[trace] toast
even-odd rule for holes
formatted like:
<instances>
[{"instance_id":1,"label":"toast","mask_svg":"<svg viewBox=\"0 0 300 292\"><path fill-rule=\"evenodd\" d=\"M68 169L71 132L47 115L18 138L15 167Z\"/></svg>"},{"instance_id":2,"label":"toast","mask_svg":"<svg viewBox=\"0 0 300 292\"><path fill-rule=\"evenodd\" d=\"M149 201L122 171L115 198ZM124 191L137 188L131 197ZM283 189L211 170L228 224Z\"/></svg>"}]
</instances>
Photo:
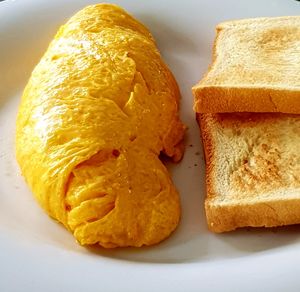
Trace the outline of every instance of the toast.
<instances>
[{"instance_id":1,"label":"toast","mask_svg":"<svg viewBox=\"0 0 300 292\"><path fill-rule=\"evenodd\" d=\"M207 196L205 203L205 207L208 225L210 230L216 232L224 232L247 226L258 227L262 226L269 227L300 223L300 115L296 115L277 113L222 113L220 114L197 114L197 119L200 124L206 160L206 174Z\"/></svg>"},{"instance_id":2,"label":"toast","mask_svg":"<svg viewBox=\"0 0 300 292\"><path fill-rule=\"evenodd\" d=\"M300 16L288 16L290 17L259 18L231 21L222 23L217 26L217 33L213 51L213 57L212 64L205 76L193 89L195 100L194 111L202 113L241 112L269 112L300 113L300 76L299 71L300 49Z\"/></svg>"}]
</instances>

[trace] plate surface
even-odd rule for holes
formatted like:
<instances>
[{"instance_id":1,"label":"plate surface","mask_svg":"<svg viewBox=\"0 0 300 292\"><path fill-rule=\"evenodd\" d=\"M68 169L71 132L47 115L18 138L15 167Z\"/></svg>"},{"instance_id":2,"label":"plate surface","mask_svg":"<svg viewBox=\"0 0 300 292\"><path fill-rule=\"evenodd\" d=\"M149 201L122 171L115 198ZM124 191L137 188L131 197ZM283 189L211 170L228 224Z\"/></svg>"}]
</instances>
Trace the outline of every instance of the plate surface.
<instances>
[{"instance_id":1,"label":"plate surface","mask_svg":"<svg viewBox=\"0 0 300 292\"><path fill-rule=\"evenodd\" d=\"M212 234L207 230L203 206L205 194L204 177L204 164L198 129L192 108L193 100L190 88L197 82L205 71L210 61L215 25L224 20L262 16L299 15L300 3L294 0L210 1L175 1L169 0L135 1L131 0L115 1L144 23L153 33L164 58L176 77L182 92L181 117L189 128L186 139L186 152L182 163L168 166L181 196L182 206L182 220L177 230L169 239L154 247L135 249L121 249L111 250L83 248L76 243L71 235L63 227L47 217L35 201L20 175L14 156L14 143L15 119L20 96L34 66L42 55L59 26L70 16L85 5L100 1L22 0L0 2L0 291L113 291L201 291L295 291L299 292L300 226L265 230L258 229L244 230L221 235Z\"/></svg>"}]
</instances>

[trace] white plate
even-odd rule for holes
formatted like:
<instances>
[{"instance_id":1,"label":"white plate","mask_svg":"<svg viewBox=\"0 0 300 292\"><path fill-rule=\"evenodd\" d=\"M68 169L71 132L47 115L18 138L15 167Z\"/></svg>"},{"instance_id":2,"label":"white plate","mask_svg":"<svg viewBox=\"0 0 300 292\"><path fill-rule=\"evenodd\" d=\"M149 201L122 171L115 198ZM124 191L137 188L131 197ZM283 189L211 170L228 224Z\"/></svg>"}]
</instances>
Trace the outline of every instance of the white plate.
<instances>
[{"instance_id":1,"label":"white plate","mask_svg":"<svg viewBox=\"0 0 300 292\"><path fill-rule=\"evenodd\" d=\"M169 239L154 247L137 249L97 250L86 249L78 245L70 234L60 225L49 219L36 203L19 174L14 155L14 128L17 106L23 88L34 66L38 61L60 24L82 7L95 1L70 1L50 0L44 1L17 0L0 2L0 291L173 291L240 291L299 291L300 287L300 228L297 226L273 230L243 230L227 234L217 235L208 232L203 209L204 190L204 164L198 129L192 109L193 100L190 88L199 79L209 64L215 24L227 19L263 16L296 15L300 13L300 3L293 0L237 1L191 1L152 1L115 1L147 25L154 35L165 59L176 76L182 92L182 118L189 127L185 157L180 164L170 166L175 183L180 192L182 201L182 220L178 229Z\"/></svg>"}]
</instances>

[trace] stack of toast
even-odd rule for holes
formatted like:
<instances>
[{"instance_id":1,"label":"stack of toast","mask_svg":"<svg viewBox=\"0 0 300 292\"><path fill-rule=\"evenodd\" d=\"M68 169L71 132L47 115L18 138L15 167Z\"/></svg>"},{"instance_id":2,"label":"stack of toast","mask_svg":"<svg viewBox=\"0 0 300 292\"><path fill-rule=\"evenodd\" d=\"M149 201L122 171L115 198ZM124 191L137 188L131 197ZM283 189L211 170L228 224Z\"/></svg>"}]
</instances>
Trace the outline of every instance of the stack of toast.
<instances>
[{"instance_id":1,"label":"stack of toast","mask_svg":"<svg viewBox=\"0 0 300 292\"><path fill-rule=\"evenodd\" d=\"M212 64L204 77L193 89L197 119L200 126L206 161L206 177L207 193L205 208L209 229L215 232L223 232L246 226L259 227L272 227L300 223L300 16L292 17L260 18L226 22L217 26L217 34L214 47Z\"/></svg>"}]
</instances>

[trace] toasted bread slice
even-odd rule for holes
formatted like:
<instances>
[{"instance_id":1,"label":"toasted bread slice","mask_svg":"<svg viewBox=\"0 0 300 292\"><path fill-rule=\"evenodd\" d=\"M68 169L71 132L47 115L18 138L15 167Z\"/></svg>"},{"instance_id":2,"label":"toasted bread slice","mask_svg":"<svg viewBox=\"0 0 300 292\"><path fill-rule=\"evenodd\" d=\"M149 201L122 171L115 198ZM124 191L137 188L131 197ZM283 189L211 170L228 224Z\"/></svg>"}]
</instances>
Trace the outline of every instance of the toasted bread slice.
<instances>
[{"instance_id":1,"label":"toasted bread slice","mask_svg":"<svg viewBox=\"0 0 300 292\"><path fill-rule=\"evenodd\" d=\"M206 213L209 229L215 232L223 232L233 230L239 227L251 226L256 227L262 226L269 227L300 223L300 115L296 115L275 113L271 114L267 113L224 113L220 114L197 114L197 118L201 128L206 160L206 174L207 196L205 203Z\"/></svg>"},{"instance_id":2,"label":"toasted bread slice","mask_svg":"<svg viewBox=\"0 0 300 292\"><path fill-rule=\"evenodd\" d=\"M225 22L217 26L217 34L214 47L212 64L206 75L198 84L193 87L193 91L195 98L195 104L194 108L196 112L207 113L236 112L269 112L300 113L300 16L293 16L289 17L261 18Z\"/></svg>"}]
</instances>

